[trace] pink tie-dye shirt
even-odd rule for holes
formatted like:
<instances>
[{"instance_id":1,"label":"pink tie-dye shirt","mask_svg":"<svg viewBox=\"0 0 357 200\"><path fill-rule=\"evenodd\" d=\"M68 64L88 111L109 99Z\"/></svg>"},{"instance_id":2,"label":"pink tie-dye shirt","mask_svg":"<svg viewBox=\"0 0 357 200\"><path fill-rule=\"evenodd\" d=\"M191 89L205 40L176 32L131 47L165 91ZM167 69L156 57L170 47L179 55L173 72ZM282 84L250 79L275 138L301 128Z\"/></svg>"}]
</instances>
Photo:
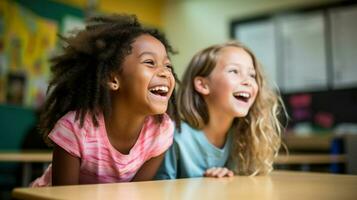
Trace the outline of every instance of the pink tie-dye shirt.
<instances>
[{"instance_id":1,"label":"pink tie-dye shirt","mask_svg":"<svg viewBox=\"0 0 357 200\"><path fill-rule=\"evenodd\" d=\"M131 181L134 176L143 164L150 159L159 155L165 152L173 142L174 125L170 118L165 114L161 123L156 122L153 116L146 118L140 134L135 144L128 154L123 154L118 151L111 145L107 136L103 115L99 116L99 126L95 127L89 115L85 118L84 125L81 129L79 125L79 120L75 121L75 112L69 112L59 120L49 135L50 139L69 153L74 156L80 158L81 162L80 166L79 181L80 184L108 183L119 182L126 182ZM51 164L43 175L31 184L32 187L51 186Z\"/></svg>"}]
</instances>

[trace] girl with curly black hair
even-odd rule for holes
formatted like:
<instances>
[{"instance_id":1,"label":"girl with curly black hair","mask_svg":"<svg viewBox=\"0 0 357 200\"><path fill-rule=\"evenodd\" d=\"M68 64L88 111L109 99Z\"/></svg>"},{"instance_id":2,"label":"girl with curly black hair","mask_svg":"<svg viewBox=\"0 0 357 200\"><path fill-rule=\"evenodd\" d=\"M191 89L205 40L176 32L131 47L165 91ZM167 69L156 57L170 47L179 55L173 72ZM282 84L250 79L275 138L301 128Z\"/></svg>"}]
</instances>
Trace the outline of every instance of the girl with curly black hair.
<instances>
[{"instance_id":1,"label":"girl with curly black hair","mask_svg":"<svg viewBox=\"0 0 357 200\"><path fill-rule=\"evenodd\" d=\"M168 53L174 53L165 37L155 29L143 27L134 15L112 15L106 16L94 17L88 20L85 29L78 32L73 36L63 39L67 43L62 54L52 59L53 64L51 68L53 77L49 85L49 95L45 103L40 121L40 130L47 141L54 145L53 156L53 162L45 172L43 176L33 182L31 186L66 185L136 181L149 180L154 176L161 162L164 153L172 143L174 126L172 119L177 120L174 93L176 76L173 70Z\"/></svg>"}]
</instances>

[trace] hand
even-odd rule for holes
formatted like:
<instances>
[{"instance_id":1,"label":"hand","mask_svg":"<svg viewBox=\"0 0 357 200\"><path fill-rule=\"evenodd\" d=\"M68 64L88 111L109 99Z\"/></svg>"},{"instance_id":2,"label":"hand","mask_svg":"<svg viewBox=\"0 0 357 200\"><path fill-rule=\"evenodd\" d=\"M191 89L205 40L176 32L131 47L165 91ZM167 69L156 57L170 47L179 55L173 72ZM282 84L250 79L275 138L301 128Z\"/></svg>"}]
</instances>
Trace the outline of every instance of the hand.
<instances>
[{"instance_id":1,"label":"hand","mask_svg":"<svg viewBox=\"0 0 357 200\"><path fill-rule=\"evenodd\" d=\"M234 176L234 175L233 171L230 170L224 167L214 167L209 169L204 173L205 178L206 177L213 177L217 178L226 177L230 177Z\"/></svg>"}]
</instances>

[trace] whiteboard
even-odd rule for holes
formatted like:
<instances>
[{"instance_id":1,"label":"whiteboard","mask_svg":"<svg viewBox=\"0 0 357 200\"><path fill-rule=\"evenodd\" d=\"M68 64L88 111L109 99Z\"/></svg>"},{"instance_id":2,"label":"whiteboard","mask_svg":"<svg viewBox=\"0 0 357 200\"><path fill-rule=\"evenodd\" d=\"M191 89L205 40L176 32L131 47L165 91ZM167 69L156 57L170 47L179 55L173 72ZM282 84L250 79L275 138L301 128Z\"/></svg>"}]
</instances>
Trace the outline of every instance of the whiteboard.
<instances>
[{"instance_id":1,"label":"whiteboard","mask_svg":"<svg viewBox=\"0 0 357 200\"><path fill-rule=\"evenodd\" d=\"M311 13L294 14L283 16L278 19L279 33L281 39L281 43L283 79L283 90L286 92L313 91L320 90L326 90L328 86L326 52L325 41L325 25L323 12L315 12Z\"/></svg>"},{"instance_id":2,"label":"whiteboard","mask_svg":"<svg viewBox=\"0 0 357 200\"><path fill-rule=\"evenodd\" d=\"M353 6L351 7L338 8L329 10L329 14L331 19L332 52L333 64L333 88L357 87L357 21L357 6Z\"/></svg>"},{"instance_id":3,"label":"whiteboard","mask_svg":"<svg viewBox=\"0 0 357 200\"><path fill-rule=\"evenodd\" d=\"M241 42L250 49L251 49L256 56L258 60L262 65L264 71L269 80L275 85L279 85L277 66L277 58L276 41L275 26L273 20L269 19L247 23L240 24L234 28L234 36L237 40Z\"/></svg>"}]
</instances>

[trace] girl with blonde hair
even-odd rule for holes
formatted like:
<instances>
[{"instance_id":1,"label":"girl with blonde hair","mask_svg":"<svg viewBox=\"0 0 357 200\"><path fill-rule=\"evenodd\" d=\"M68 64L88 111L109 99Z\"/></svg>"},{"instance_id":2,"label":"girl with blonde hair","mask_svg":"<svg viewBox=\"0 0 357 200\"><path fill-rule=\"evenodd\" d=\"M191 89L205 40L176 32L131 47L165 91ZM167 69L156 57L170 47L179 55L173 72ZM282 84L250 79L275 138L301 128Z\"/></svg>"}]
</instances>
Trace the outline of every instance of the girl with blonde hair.
<instances>
[{"instance_id":1,"label":"girl with blonde hair","mask_svg":"<svg viewBox=\"0 0 357 200\"><path fill-rule=\"evenodd\" d=\"M214 45L200 51L193 57L184 74L182 84L178 91L178 109L182 121L180 129L175 130L174 143L166 153L165 158L155 179L168 179L207 176L212 177L220 177L237 175L250 175L267 174L272 171L274 159L277 155L281 144L281 125L278 119L278 115L284 108L278 93L270 87L255 56L248 48L237 42L231 42Z\"/></svg>"}]
</instances>

